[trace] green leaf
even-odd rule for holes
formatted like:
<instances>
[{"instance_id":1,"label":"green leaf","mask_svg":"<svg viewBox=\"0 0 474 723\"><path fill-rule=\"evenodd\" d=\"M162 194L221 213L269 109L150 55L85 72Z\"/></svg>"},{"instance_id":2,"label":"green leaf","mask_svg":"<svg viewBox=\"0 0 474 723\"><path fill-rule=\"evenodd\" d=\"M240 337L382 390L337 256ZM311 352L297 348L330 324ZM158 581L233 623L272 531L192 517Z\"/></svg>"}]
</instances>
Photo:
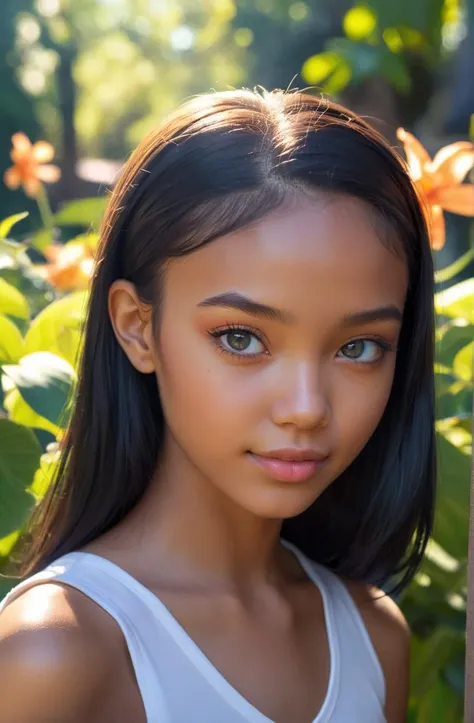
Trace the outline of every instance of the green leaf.
<instances>
[{"instance_id":1,"label":"green leaf","mask_svg":"<svg viewBox=\"0 0 474 723\"><path fill-rule=\"evenodd\" d=\"M71 226L82 225L87 227L92 226L96 228L99 226L105 211L108 200L105 196L96 198L89 198L72 201L65 204L62 208L55 216L55 221L58 225Z\"/></svg>"},{"instance_id":2,"label":"green leaf","mask_svg":"<svg viewBox=\"0 0 474 723\"><path fill-rule=\"evenodd\" d=\"M32 431L7 419L0 419L0 537L3 538L16 530L23 525L34 502L34 497L26 490L31 483L40 461L41 448Z\"/></svg>"},{"instance_id":3,"label":"green leaf","mask_svg":"<svg viewBox=\"0 0 474 723\"><path fill-rule=\"evenodd\" d=\"M38 429L47 431L56 439L61 430L58 426L53 424L46 419L35 412L26 402L21 395L18 389L14 387L5 395L4 406L8 413L10 419L15 422L30 428L37 434ZM7 379L13 386L13 382L8 377L4 376L4 380ZM42 440L38 438L40 445Z\"/></svg>"},{"instance_id":4,"label":"green leaf","mask_svg":"<svg viewBox=\"0 0 474 723\"><path fill-rule=\"evenodd\" d=\"M27 248L25 244L7 239L0 239L0 269L14 269L19 266L26 267L31 267L31 262L26 253Z\"/></svg>"},{"instance_id":5,"label":"green leaf","mask_svg":"<svg viewBox=\"0 0 474 723\"><path fill-rule=\"evenodd\" d=\"M58 451L53 453L46 453L41 456L40 465L35 474L30 490L38 500L42 498L46 492L56 471L59 460L59 455Z\"/></svg>"},{"instance_id":6,"label":"green leaf","mask_svg":"<svg viewBox=\"0 0 474 723\"><path fill-rule=\"evenodd\" d=\"M453 263L446 267L435 272L435 283L443 283L449 281L462 271L474 258L474 248L468 251Z\"/></svg>"},{"instance_id":7,"label":"green leaf","mask_svg":"<svg viewBox=\"0 0 474 723\"><path fill-rule=\"evenodd\" d=\"M462 645L462 636L448 627L439 627L428 638L421 642L417 641L418 649L412 657L411 674L411 692L414 696L421 697L431 690L436 683L443 668Z\"/></svg>"},{"instance_id":8,"label":"green leaf","mask_svg":"<svg viewBox=\"0 0 474 723\"><path fill-rule=\"evenodd\" d=\"M38 414L58 426L62 423L70 393L75 380L75 372L71 365L63 359L48 352L36 352L22 358L19 365L4 365L3 370L12 380L26 402Z\"/></svg>"},{"instance_id":9,"label":"green leaf","mask_svg":"<svg viewBox=\"0 0 474 723\"><path fill-rule=\"evenodd\" d=\"M6 315L17 317L21 319L28 319L30 314L28 302L25 296L14 287L2 278L0 278L0 313Z\"/></svg>"},{"instance_id":10,"label":"green leaf","mask_svg":"<svg viewBox=\"0 0 474 723\"><path fill-rule=\"evenodd\" d=\"M41 311L31 324L25 338L25 354L41 351L49 351L60 356L74 366L81 346L82 339L81 335L86 313L88 297L88 291L78 291L70 294L50 304Z\"/></svg>"},{"instance_id":11,"label":"green leaf","mask_svg":"<svg viewBox=\"0 0 474 723\"><path fill-rule=\"evenodd\" d=\"M457 377L465 381L469 382L473 380L473 367L474 345L474 341L473 341L458 352L454 358L453 367L454 372Z\"/></svg>"},{"instance_id":12,"label":"green leaf","mask_svg":"<svg viewBox=\"0 0 474 723\"><path fill-rule=\"evenodd\" d=\"M15 363L19 360L23 353L23 349L24 345L22 336L16 325L9 319L5 316L0 314L0 364L7 363Z\"/></svg>"},{"instance_id":13,"label":"green leaf","mask_svg":"<svg viewBox=\"0 0 474 723\"><path fill-rule=\"evenodd\" d=\"M455 319L450 321L443 327L442 332L436 344L436 359L439 364L447 366L451 368L456 354L474 339L474 325L463 324L461 319Z\"/></svg>"},{"instance_id":14,"label":"green leaf","mask_svg":"<svg viewBox=\"0 0 474 723\"><path fill-rule=\"evenodd\" d=\"M10 553L19 536L19 531L17 530L6 536L0 539L0 557L7 557Z\"/></svg>"},{"instance_id":15,"label":"green leaf","mask_svg":"<svg viewBox=\"0 0 474 723\"><path fill-rule=\"evenodd\" d=\"M469 323L474 324L474 278L470 278L435 294L435 306L437 314L452 317L460 317L468 321Z\"/></svg>"},{"instance_id":16,"label":"green leaf","mask_svg":"<svg viewBox=\"0 0 474 723\"><path fill-rule=\"evenodd\" d=\"M470 482L470 457L448 441L443 435L437 434L437 447L439 463L439 475L438 494L433 538L446 552L455 558L463 558L467 556L469 518Z\"/></svg>"},{"instance_id":17,"label":"green leaf","mask_svg":"<svg viewBox=\"0 0 474 723\"><path fill-rule=\"evenodd\" d=\"M0 222L0 239L3 239L7 237L12 227L20 221L27 217L30 214L27 212L22 212L8 217Z\"/></svg>"}]
</instances>

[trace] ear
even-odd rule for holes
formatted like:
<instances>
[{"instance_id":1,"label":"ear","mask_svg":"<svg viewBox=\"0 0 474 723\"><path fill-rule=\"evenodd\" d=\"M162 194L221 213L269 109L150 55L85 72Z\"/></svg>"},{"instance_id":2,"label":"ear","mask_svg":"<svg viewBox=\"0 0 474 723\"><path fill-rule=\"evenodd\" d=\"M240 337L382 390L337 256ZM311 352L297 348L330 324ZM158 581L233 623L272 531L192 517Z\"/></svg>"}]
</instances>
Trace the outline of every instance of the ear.
<instances>
[{"instance_id":1,"label":"ear","mask_svg":"<svg viewBox=\"0 0 474 723\"><path fill-rule=\"evenodd\" d=\"M142 373L151 373L155 371L155 355L152 314L152 306L141 301L134 284L120 278L111 284L108 295L108 310L113 329L118 342L134 367Z\"/></svg>"}]
</instances>

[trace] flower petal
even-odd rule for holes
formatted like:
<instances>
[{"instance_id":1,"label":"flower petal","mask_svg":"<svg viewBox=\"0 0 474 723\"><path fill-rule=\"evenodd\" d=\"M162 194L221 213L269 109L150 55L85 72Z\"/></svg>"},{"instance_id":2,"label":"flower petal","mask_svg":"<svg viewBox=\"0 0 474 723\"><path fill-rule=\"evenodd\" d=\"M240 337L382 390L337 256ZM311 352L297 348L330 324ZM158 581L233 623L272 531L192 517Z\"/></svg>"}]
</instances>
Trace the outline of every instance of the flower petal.
<instances>
[{"instance_id":1,"label":"flower petal","mask_svg":"<svg viewBox=\"0 0 474 723\"><path fill-rule=\"evenodd\" d=\"M437 175L441 184L446 185L461 183L474 164L474 144L467 142L458 142L446 146L439 151L435 156L432 163L432 169Z\"/></svg>"},{"instance_id":2,"label":"flower petal","mask_svg":"<svg viewBox=\"0 0 474 723\"><path fill-rule=\"evenodd\" d=\"M50 244L44 248L42 252L46 259L51 263L55 263L57 260L60 252L63 247L63 244Z\"/></svg>"},{"instance_id":3,"label":"flower petal","mask_svg":"<svg viewBox=\"0 0 474 723\"><path fill-rule=\"evenodd\" d=\"M27 178L23 179L23 186L26 194L31 197L34 198L38 196L41 187L41 183L39 179L34 176L30 176Z\"/></svg>"},{"instance_id":4,"label":"flower petal","mask_svg":"<svg viewBox=\"0 0 474 723\"><path fill-rule=\"evenodd\" d=\"M437 202L445 211L466 216L474 217L474 185L470 184L466 184L439 189L437 193Z\"/></svg>"},{"instance_id":5,"label":"flower petal","mask_svg":"<svg viewBox=\"0 0 474 723\"><path fill-rule=\"evenodd\" d=\"M36 172L37 178L44 182L53 183L58 181L61 175L61 171L57 166L53 165L42 165L37 167Z\"/></svg>"},{"instance_id":6,"label":"flower petal","mask_svg":"<svg viewBox=\"0 0 474 723\"><path fill-rule=\"evenodd\" d=\"M421 178L427 165L431 163L431 159L428 153L422 144L411 134L402 128L397 128L397 137L403 144L407 162L412 180L415 182Z\"/></svg>"},{"instance_id":7,"label":"flower petal","mask_svg":"<svg viewBox=\"0 0 474 723\"><path fill-rule=\"evenodd\" d=\"M24 157L30 154L32 146L31 142L27 136L22 132L18 132L13 135L11 139L13 147L12 153L14 153L18 157Z\"/></svg>"},{"instance_id":8,"label":"flower petal","mask_svg":"<svg viewBox=\"0 0 474 723\"><path fill-rule=\"evenodd\" d=\"M18 170L14 165L5 171L3 178L5 185L9 188L13 190L17 189L21 182L21 176Z\"/></svg>"},{"instance_id":9,"label":"flower petal","mask_svg":"<svg viewBox=\"0 0 474 723\"><path fill-rule=\"evenodd\" d=\"M38 141L33 145L32 150L32 155L34 159L37 163L46 163L52 160L55 152L53 146L49 142L45 141Z\"/></svg>"},{"instance_id":10,"label":"flower petal","mask_svg":"<svg viewBox=\"0 0 474 723\"><path fill-rule=\"evenodd\" d=\"M431 248L434 250L441 250L445 244L445 223L442 208L438 205L434 205L430 207L430 211L428 221Z\"/></svg>"}]
</instances>

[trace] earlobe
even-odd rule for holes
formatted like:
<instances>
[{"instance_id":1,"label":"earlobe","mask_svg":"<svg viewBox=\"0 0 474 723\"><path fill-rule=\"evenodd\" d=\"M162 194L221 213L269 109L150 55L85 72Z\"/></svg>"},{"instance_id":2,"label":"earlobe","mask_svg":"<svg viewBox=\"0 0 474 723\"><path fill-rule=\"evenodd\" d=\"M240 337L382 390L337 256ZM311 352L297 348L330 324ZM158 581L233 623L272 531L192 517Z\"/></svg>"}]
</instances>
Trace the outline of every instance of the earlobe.
<instances>
[{"instance_id":1,"label":"earlobe","mask_svg":"<svg viewBox=\"0 0 474 723\"><path fill-rule=\"evenodd\" d=\"M153 321L152 306L141 301L135 286L130 282L121 279L114 282L109 289L108 300L108 307L109 315L116 339L135 368L142 373L151 373L155 371L155 358L153 340L153 331L152 327Z\"/></svg>"}]
</instances>

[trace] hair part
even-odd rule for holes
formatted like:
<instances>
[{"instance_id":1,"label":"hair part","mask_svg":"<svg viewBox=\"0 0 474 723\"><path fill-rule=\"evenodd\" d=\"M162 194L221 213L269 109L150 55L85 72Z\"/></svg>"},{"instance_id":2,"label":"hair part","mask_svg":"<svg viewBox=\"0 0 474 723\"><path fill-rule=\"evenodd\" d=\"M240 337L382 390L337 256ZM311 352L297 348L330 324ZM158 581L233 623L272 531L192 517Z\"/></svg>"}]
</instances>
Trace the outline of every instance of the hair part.
<instances>
[{"instance_id":1,"label":"hair part","mask_svg":"<svg viewBox=\"0 0 474 723\"><path fill-rule=\"evenodd\" d=\"M119 523L142 497L157 466L165 427L155 375L141 374L134 368L115 338L108 312L108 290L119 277L133 282L144 303L151 304L158 320L166 261L189 253L215 239L259 221L295 194L315 191L352 196L364 202L370 210L382 242L407 260L409 282L392 391L380 424L356 459L304 513L283 522L282 535L313 559L349 577L379 584L396 577L395 590L404 587L418 569L432 527L435 483L433 346L434 342L433 273L431 253L422 209L403 162L373 128L348 110L322 97L295 92L254 92L244 90L202 95L184 104L143 140L129 159L112 194L102 227L87 313L84 344L74 408L53 482L32 516L22 569L24 575L37 571L55 559L86 544Z\"/></svg>"}]
</instances>

